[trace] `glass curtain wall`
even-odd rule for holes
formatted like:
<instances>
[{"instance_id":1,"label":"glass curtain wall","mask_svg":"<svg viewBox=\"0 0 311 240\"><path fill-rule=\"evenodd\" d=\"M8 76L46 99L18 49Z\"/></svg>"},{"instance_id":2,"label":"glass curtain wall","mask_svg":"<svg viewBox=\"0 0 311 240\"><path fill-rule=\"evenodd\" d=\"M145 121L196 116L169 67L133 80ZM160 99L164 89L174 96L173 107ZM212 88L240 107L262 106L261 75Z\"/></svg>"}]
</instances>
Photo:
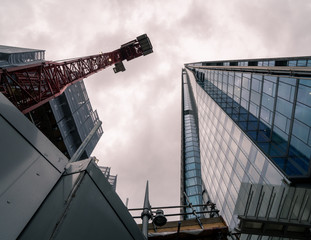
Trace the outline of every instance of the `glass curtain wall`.
<instances>
[{"instance_id":1,"label":"glass curtain wall","mask_svg":"<svg viewBox=\"0 0 311 240\"><path fill-rule=\"evenodd\" d=\"M189 83L188 77L184 69L182 73L183 95L183 114L182 118L183 124L183 139L182 144L183 154L182 158L183 164L182 163L183 170L182 197L182 204L190 204L183 195L184 191L187 195L190 202L194 205L202 205L202 189L201 170L200 155L199 142L198 129L196 115L196 108L192 99L192 92L191 87ZM195 207L195 210L198 212L202 211L202 207ZM194 215L186 215L185 219L194 218ZM189 213L192 212L192 208L186 208L185 211Z\"/></svg>"},{"instance_id":2,"label":"glass curtain wall","mask_svg":"<svg viewBox=\"0 0 311 240\"><path fill-rule=\"evenodd\" d=\"M306 178L310 177L311 137L311 78L295 78L288 76L280 76L263 74L247 73L224 71L196 69L195 73L199 81L200 85L211 97L238 125L281 170L290 178Z\"/></svg>"}]
</instances>

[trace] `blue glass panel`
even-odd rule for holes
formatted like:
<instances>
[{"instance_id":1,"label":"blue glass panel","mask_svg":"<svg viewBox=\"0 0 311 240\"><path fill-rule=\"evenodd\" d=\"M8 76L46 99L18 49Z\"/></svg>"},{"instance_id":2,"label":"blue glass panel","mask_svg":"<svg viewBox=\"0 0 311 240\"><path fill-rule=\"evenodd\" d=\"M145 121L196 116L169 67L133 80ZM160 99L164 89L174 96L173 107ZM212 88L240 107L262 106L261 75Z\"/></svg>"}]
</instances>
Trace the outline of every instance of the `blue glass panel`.
<instances>
[{"instance_id":1,"label":"blue glass panel","mask_svg":"<svg viewBox=\"0 0 311 240\"><path fill-rule=\"evenodd\" d=\"M290 85L280 82L279 81L278 96L279 96L291 102L293 102L294 96L294 92L295 88Z\"/></svg>"},{"instance_id":2,"label":"blue glass panel","mask_svg":"<svg viewBox=\"0 0 311 240\"><path fill-rule=\"evenodd\" d=\"M263 152L268 153L269 148L270 144L266 142L258 142L258 146L262 149ZM259 136L258 137L259 139Z\"/></svg>"},{"instance_id":3,"label":"blue glass panel","mask_svg":"<svg viewBox=\"0 0 311 240\"><path fill-rule=\"evenodd\" d=\"M264 79L272 82L275 83L277 82L277 77L275 76L270 75L266 75L265 74Z\"/></svg>"},{"instance_id":4,"label":"blue glass panel","mask_svg":"<svg viewBox=\"0 0 311 240\"><path fill-rule=\"evenodd\" d=\"M258 128L258 122L256 121L249 121L248 124L248 130L257 130Z\"/></svg>"},{"instance_id":5,"label":"blue glass panel","mask_svg":"<svg viewBox=\"0 0 311 240\"><path fill-rule=\"evenodd\" d=\"M285 156L286 154L286 146L288 145L285 145L285 149L284 150L284 146L283 144L283 148L278 144L272 144L274 143L270 144L270 146L269 153L271 157L276 157Z\"/></svg>"},{"instance_id":6,"label":"blue glass panel","mask_svg":"<svg viewBox=\"0 0 311 240\"><path fill-rule=\"evenodd\" d=\"M296 175L306 175L308 174L308 169L310 164L309 159L304 158L300 157L290 157L288 162L294 166L295 166L297 170ZM297 173L298 171L298 174Z\"/></svg>"},{"instance_id":7,"label":"blue glass panel","mask_svg":"<svg viewBox=\"0 0 311 240\"><path fill-rule=\"evenodd\" d=\"M194 177L192 178L186 179L185 184L187 186L192 186L196 185L201 184L201 179L198 177Z\"/></svg>"},{"instance_id":8,"label":"blue glass panel","mask_svg":"<svg viewBox=\"0 0 311 240\"><path fill-rule=\"evenodd\" d=\"M288 66L296 66L297 65L297 61L295 60L291 60L293 61L289 61Z\"/></svg>"},{"instance_id":9,"label":"blue glass panel","mask_svg":"<svg viewBox=\"0 0 311 240\"><path fill-rule=\"evenodd\" d=\"M251 75L247 73L244 73L243 76L242 82L242 86L247 89L250 89L250 79Z\"/></svg>"},{"instance_id":10,"label":"blue glass panel","mask_svg":"<svg viewBox=\"0 0 311 240\"><path fill-rule=\"evenodd\" d=\"M259 92L261 91L261 81L254 78L252 80L252 87L251 88L256 91Z\"/></svg>"},{"instance_id":11,"label":"blue glass panel","mask_svg":"<svg viewBox=\"0 0 311 240\"><path fill-rule=\"evenodd\" d=\"M243 130L246 131L247 129L247 122L243 122L242 121L238 122L239 127Z\"/></svg>"},{"instance_id":12,"label":"blue glass panel","mask_svg":"<svg viewBox=\"0 0 311 240\"><path fill-rule=\"evenodd\" d=\"M250 104L250 108L249 109L251 113L257 117L258 117L259 109L259 107L251 102Z\"/></svg>"},{"instance_id":13,"label":"blue glass panel","mask_svg":"<svg viewBox=\"0 0 311 240\"><path fill-rule=\"evenodd\" d=\"M192 163L190 164L186 164L185 169L187 170L185 171L196 169L200 169L201 168L199 163Z\"/></svg>"},{"instance_id":14,"label":"blue glass panel","mask_svg":"<svg viewBox=\"0 0 311 240\"><path fill-rule=\"evenodd\" d=\"M241 89L239 87L235 86L234 89L234 95L238 97L240 97L241 93Z\"/></svg>"},{"instance_id":15,"label":"blue glass panel","mask_svg":"<svg viewBox=\"0 0 311 240\"><path fill-rule=\"evenodd\" d=\"M250 120L248 121L256 121L256 123L258 119L253 115L249 113L248 119Z\"/></svg>"},{"instance_id":16,"label":"blue glass panel","mask_svg":"<svg viewBox=\"0 0 311 240\"><path fill-rule=\"evenodd\" d=\"M299 176L303 175L303 173L297 169L295 165L292 164L294 163L287 161L285 169L286 174L290 176L297 176L301 175Z\"/></svg>"},{"instance_id":17,"label":"blue glass panel","mask_svg":"<svg viewBox=\"0 0 311 240\"><path fill-rule=\"evenodd\" d=\"M279 149L279 155L276 156L279 156L285 155L287 154L288 142L288 135L284 134L283 132L276 128L274 128L274 130L272 134L272 142L274 147Z\"/></svg>"},{"instance_id":18,"label":"blue glass panel","mask_svg":"<svg viewBox=\"0 0 311 240\"><path fill-rule=\"evenodd\" d=\"M196 175L196 170L192 170L190 171L186 171L185 175L187 179L188 178L195 177Z\"/></svg>"},{"instance_id":19,"label":"blue glass panel","mask_svg":"<svg viewBox=\"0 0 311 240\"><path fill-rule=\"evenodd\" d=\"M305 67L307 64L307 60L299 60L298 59L297 66L301 67Z\"/></svg>"},{"instance_id":20,"label":"blue glass panel","mask_svg":"<svg viewBox=\"0 0 311 240\"><path fill-rule=\"evenodd\" d=\"M262 119L263 120L270 125L271 125L272 121L272 112L269 110L263 107L261 108L260 119Z\"/></svg>"},{"instance_id":21,"label":"blue glass panel","mask_svg":"<svg viewBox=\"0 0 311 240\"><path fill-rule=\"evenodd\" d=\"M251 91L251 101L256 104L259 105L260 103L260 94L254 91Z\"/></svg>"},{"instance_id":22,"label":"blue glass panel","mask_svg":"<svg viewBox=\"0 0 311 240\"><path fill-rule=\"evenodd\" d=\"M186 152L185 156L187 157L185 158L192 157L199 157L199 152L195 151L189 151L191 152Z\"/></svg>"},{"instance_id":23,"label":"blue glass panel","mask_svg":"<svg viewBox=\"0 0 311 240\"><path fill-rule=\"evenodd\" d=\"M185 164L188 164L196 162L195 161L195 157L189 157L185 159Z\"/></svg>"},{"instance_id":24,"label":"blue glass panel","mask_svg":"<svg viewBox=\"0 0 311 240\"><path fill-rule=\"evenodd\" d=\"M249 97L249 91L243 88L242 89L242 98L243 98L248 101Z\"/></svg>"},{"instance_id":25,"label":"blue glass panel","mask_svg":"<svg viewBox=\"0 0 311 240\"><path fill-rule=\"evenodd\" d=\"M273 158L274 163L279 167L284 170L285 170L285 160L287 159L283 158Z\"/></svg>"},{"instance_id":26,"label":"blue glass panel","mask_svg":"<svg viewBox=\"0 0 311 240\"><path fill-rule=\"evenodd\" d=\"M305 105L298 102L297 101L295 113L295 118L308 125L309 126L311 126L311 108Z\"/></svg>"},{"instance_id":27,"label":"blue glass panel","mask_svg":"<svg viewBox=\"0 0 311 240\"><path fill-rule=\"evenodd\" d=\"M277 101L276 110L280 113L281 113L289 118L291 118L293 104L287 101L280 98L278 98Z\"/></svg>"},{"instance_id":28,"label":"blue glass panel","mask_svg":"<svg viewBox=\"0 0 311 240\"><path fill-rule=\"evenodd\" d=\"M262 142L266 142L270 141L270 131L259 131L258 134L258 141Z\"/></svg>"},{"instance_id":29,"label":"blue glass panel","mask_svg":"<svg viewBox=\"0 0 311 240\"><path fill-rule=\"evenodd\" d=\"M190 186L192 187L187 187L186 190L187 195L189 196L201 194L201 191L198 186Z\"/></svg>"},{"instance_id":30,"label":"blue glass panel","mask_svg":"<svg viewBox=\"0 0 311 240\"><path fill-rule=\"evenodd\" d=\"M277 112L275 112L275 119L274 124L279 127L279 128L285 132L286 132L286 130L287 118L281 114Z\"/></svg>"},{"instance_id":31,"label":"blue glass panel","mask_svg":"<svg viewBox=\"0 0 311 240\"><path fill-rule=\"evenodd\" d=\"M304 85L309 86L311 87L311 79L300 79L299 83ZM309 60L310 62L311 64L311 60Z\"/></svg>"},{"instance_id":32,"label":"blue glass panel","mask_svg":"<svg viewBox=\"0 0 311 240\"><path fill-rule=\"evenodd\" d=\"M305 142L306 144L308 141L309 132L310 128L309 127L299 121L295 119L294 121L293 130L293 134L301 140Z\"/></svg>"},{"instance_id":33,"label":"blue glass panel","mask_svg":"<svg viewBox=\"0 0 311 240\"><path fill-rule=\"evenodd\" d=\"M298 92L297 100L300 102L305 104L311 107L311 87L308 87L303 85L299 85Z\"/></svg>"},{"instance_id":34,"label":"blue glass panel","mask_svg":"<svg viewBox=\"0 0 311 240\"><path fill-rule=\"evenodd\" d=\"M247 101L242 98L241 99L241 106L246 109L248 109L248 105L249 105L248 101Z\"/></svg>"},{"instance_id":35,"label":"blue glass panel","mask_svg":"<svg viewBox=\"0 0 311 240\"><path fill-rule=\"evenodd\" d=\"M257 131L248 131L247 133L249 137L255 141L257 141Z\"/></svg>"},{"instance_id":36,"label":"blue glass panel","mask_svg":"<svg viewBox=\"0 0 311 240\"><path fill-rule=\"evenodd\" d=\"M273 111L274 109L274 98L270 96L263 93L262 96L262 105L269 109Z\"/></svg>"},{"instance_id":37,"label":"blue glass panel","mask_svg":"<svg viewBox=\"0 0 311 240\"><path fill-rule=\"evenodd\" d=\"M282 82L295 86L296 85L296 81L298 81L294 78L284 77L279 77L279 81Z\"/></svg>"},{"instance_id":38,"label":"blue glass panel","mask_svg":"<svg viewBox=\"0 0 311 240\"><path fill-rule=\"evenodd\" d=\"M229 79L228 80L229 84L234 85L234 73L229 73Z\"/></svg>"},{"instance_id":39,"label":"blue glass panel","mask_svg":"<svg viewBox=\"0 0 311 240\"><path fill-rule=\"evenodd\" d=\"M264 79L263 92L269 95L274 97L275 95L275 84L272 82L265 80Z\"/></svg>"},{"instance_id":40,"label":"blue glass panel","mask_svg":"<svg viewBox=\"0 0 311 240\"><path fill-rule=\"evenodd\" d=\"M291 149L290 154L293 156L297 155L297 154L301 156L305 156L306 158L310 158L311 154L311 147L308 146L298 139L296 137L292 136L291 141Z\"/></svg>"},{"instance_id":41,"label":"blue glass panel","mask_svg":"<svg viewBox=\"0 0 311 240\"><path fill-rule=\"evenodd\" d=\"M202 204L202 201L200 197L198 196L192 196L190 197L189 198L190 202L194 205L197 205ZM191 210L190 212L192 212Z\"/></svg>"},{"instance_id":42,"label":"blue glass panel","mask_svg":"<svg viewBox=\"0 0 311 240\"><path fill-rule=\"evenodd\" d=\"M233 86L229 84L228 87L228 92L232 94L233 94Z\"/></svg>"},{"instance_id":43,"label":"blue glass panel","mask_svg":"<svg viewBox=\"0 0 311 240\"><path fill-rule=\"evenodd\" d=\"M191 147L186 147L185 151L188 152L196 150L199 150L196 148L193 147L195 146L189 146Z\"/></svg>"}]
</instances>

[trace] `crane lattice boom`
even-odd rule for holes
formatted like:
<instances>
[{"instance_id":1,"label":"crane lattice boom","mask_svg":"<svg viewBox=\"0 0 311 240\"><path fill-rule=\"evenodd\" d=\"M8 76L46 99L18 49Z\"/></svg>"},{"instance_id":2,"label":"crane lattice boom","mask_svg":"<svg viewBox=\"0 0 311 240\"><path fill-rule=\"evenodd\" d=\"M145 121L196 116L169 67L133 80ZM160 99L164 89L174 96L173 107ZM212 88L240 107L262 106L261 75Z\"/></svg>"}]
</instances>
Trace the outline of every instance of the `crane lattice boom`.
<instances>
[{"instance_id":1,"label":"crane lattice boom","mask_svg":"<svg viewBox=\"0 0 311 240\"><path fill-rule=\"evenodd\" d=\"M107 67L115 64L114 71L115 73L126 70L125 69L122 61L125 60L129 61L140 56L149 54L153 52L151 43L147 35L145 34L140 36L136 39L121 46L121 48L111 52L94 55L60 62L46 61L41 63L16 67L12 67L5 69L0 69L0 92L4 94L7 98L25 114L31 111L63 93L66 87L91 75Z\"/></svg>"}]
</instances>

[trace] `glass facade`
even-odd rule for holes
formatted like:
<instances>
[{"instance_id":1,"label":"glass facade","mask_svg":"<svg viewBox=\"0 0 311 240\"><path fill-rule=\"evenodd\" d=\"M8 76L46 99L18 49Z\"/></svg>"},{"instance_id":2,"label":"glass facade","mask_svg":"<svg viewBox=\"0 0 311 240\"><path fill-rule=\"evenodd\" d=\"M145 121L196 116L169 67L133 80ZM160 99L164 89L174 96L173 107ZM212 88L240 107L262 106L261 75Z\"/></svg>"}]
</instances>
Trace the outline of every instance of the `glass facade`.
<instances>
[{"instance_id":1,"label":"glass facade","mask_svg":"<svg viewBox=\"0 0 311 240\"><path fill-rule=\"evenodd\" d=\"M83 141L88 135L99 120L97 112L93 110L86 91L83 81L80 81L68 87L63 94L49 102L56 122L61 134L66 147L68 153L71 158ZM102 127L100 127L85 149L81 159L89 158L92 152L103 133Z\"/></svg>"},{"instance_id":2,"label":"glass facade","mask_svg":"<svg viewBox=\"0 0 311 240\"><path fill-rule=\"evenodd\" d=\"M189 84L189 79L185 70L182 74L183 88L183 123L183 127L182 131L183 135L182 148L184 152L183 156L182 167L183 180L181 193L182 205L186 205L190 203L185 199L184 192L188 197L190 202L194 205L202 205L202 185L200 156L199 141L197 121L195 113L196 106L194 105L191 87ZM189 213L192 212L192 208L185 208L184 211ZM202 207L195 207L195 210L198 212L202 211ZM193 215L186 215L185 219L196 217Z\"/></svg>"},{"instance_id":3,"label":"glass facade","mask_svg":"<svg viewBox=\"0 0 311 240\"><path fill-rule=\"evenodd\" d=\"M290 203L293 210L288 216L287 221L295 221L301 216L300 222L311 224L310 215L302 217L301 211L310 212L310 207L306 207L310 194L304 187L310 188L311 124L311 62L307 56L302 58L270 59L194 63L185 65L187 69L183 69L183 89L185 89L185 80L184 74L188 76L187 88L193 98L192 102L194 119L197 119L199 150L200 155L202 184L205 188L211 201L215 203L221 214L231 229L236 228L240 222L239 216L244 212L247 203L255 205L247 210L255 212L257 203L260 214L275 214L274 208L280 211L278 222L288 209L275 200L276 196L269 194L275 192L276 188L286 192L295 191L300 194L296 199L306 199L293 202L287 195L286 201ZM266 192L267 197L262 192L258 193L253 189L262 189ZM185 148L182 152L182 161L185 161ZM299 209L299 217L292 213ZM183 90L183 102L186 98L185 90ZM186 119L184 110L183 121ZM183 140L187 137L183 134ZM271 239L263 237L259 239ZM288 187L293 186L294 190Z\"/></svg>"},{"instance_id":4,"label":"glass facade","mask_svg":"<svg viewBox=\"0 0 311 240\"><path fill-rule=\"evenodd\" d=\"M284 76L243 72L236 72L220 70L212 70L196 69L195 73L198 79L200 79L199 84L205 91L257 145L275 164L288 178L310 178L311 139L311 78L297 78L288 76Z\"/></svg>"},{"instance_id":5,"label":"glass facade","mask_svg":"<svg viewBox=\"0 0 311 240\"><path fill-rule=\"evenodd\" d=\"M16 66L23 66L29 64L39 63L44 61L45 59L45 50L32 49L15 47L9 46L0 45L0 67L3 68L11 67Z\"/></svg>"}]
</instances>

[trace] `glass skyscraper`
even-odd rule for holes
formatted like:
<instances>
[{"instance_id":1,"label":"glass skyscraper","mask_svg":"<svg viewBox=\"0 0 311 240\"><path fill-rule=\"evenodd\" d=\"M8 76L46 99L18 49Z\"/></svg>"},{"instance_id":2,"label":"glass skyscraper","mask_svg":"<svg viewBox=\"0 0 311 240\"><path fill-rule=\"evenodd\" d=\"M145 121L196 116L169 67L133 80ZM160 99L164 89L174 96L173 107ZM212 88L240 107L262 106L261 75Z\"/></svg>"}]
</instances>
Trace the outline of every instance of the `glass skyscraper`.
<instances>
[{"instance_id":1,"label":"glass skyscraper","mask_svg":"<svg viewBox=\"0 0 311 240\"><path fill-rule=\"evenodd\" d=\"M311 224L311 165L311 57L297 57L295 58L260 59L188 63L182 71L182 130L181 193L186 192L193 204L201 204L209 200L215 203L217 207L231 229L241 229L245 232L256 229L254 234L273 235L272 230L277 229L279 236L287 236L288 232L305 231ZM185 205L185 200L181 194L181 203ZM292 228L291 224L295 225L296 229ZM280 222L289 224L285 226Z\"/></svg>"}]
</instances>

